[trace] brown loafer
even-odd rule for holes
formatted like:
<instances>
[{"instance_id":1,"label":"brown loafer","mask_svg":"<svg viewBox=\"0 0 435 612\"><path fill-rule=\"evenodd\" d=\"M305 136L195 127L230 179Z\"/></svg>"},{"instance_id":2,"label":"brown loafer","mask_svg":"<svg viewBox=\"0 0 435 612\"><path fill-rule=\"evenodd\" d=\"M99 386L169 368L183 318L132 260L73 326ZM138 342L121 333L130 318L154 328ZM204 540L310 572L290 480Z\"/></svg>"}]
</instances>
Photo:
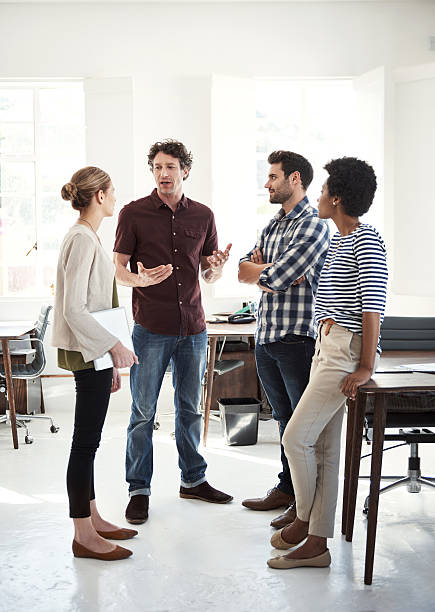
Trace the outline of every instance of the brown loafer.
<instances>
[{"instance_id":1,"label":"brown loafer","mask_svg":"<svg viewBox=\"0 0 435 612\"><path fill-rule=\"evenodd\" d=\"M145 522L148 518L149 504L149 496L145 495L135 495L131 497L128 505L125 512L125 517L128 522L132 524L141 524Z\"/></svg>"},{"instance_id":2,"label":"brown loafer","mask_svg":"<svg viewBox=\"0 0 435 612\"><path fill-rule=\"evenodd\" d=\"M276 529L280 529L290 524L295 520L296 516L296 504L294 503L283 513L271 521L270 525Z\"/></svg>"},{"instance_id":3,"label":"brown loafer","mask_svg":"<svg viewBox=\"0 0 435 612\"><path fill-rule=\"evenodd\" d=\"M312 567L323 568L328 567L331 563L331 557L328 549L323 553L312 558L302 559L289 558L285 556L281 556L272 558L267 561L269 567L277 569L290 569L300 567Z\"/></svg>"},{"instance_id":4,"label":"brown loafer","mask_svg":"<svg viewBox=\"0 0 435 612\"><path fill-rule=\"evenodd\" d=\"M74 539L72 545L72 549L74 557L83 558L91 558L100 560L109 561L125 559L132 555L132 551L122 547L116 546L114 550L106 553L99 553L91 550L85 547L79 543Z\"/></svg>"},{"instance_id":5,"label":"brown loafer","mask_svg":"<svg viewBox=\"0 0 435 612\"><path fill-rule=\"evenodd\" d=\"M292 495L286 494L276 487L274 487L267 492L266 496L259 498L246 499L241 502L243 506L253 510L265 511L289 506L294 503L294 498Z\"/></svg>"},{"instance_id":6,"label":"brown loafer","mask_svg":"<svg viewBox=\"0 0 435 612\"><path fill-rule=\"evenodd\" d=\"M233 497L210 486L206 481L195 487L187 488L180 485L180 493L179 491L180 498L192 499L196 499L207 502L221 504L227 503L233 500Z\"/></svg>"},{"instance_id":7,"label":"brown loafer","mask_svg":"<svg viewBox=\"0 0 435 612\"><path fill-rule=\"evenodd\" d=\"M130 539L137 535L139 531L123 528L118 528L120 529L109 531L104 531L96 530L98 534L102 537L106 539L123 540Z\"/></svg>"}]
</instances>

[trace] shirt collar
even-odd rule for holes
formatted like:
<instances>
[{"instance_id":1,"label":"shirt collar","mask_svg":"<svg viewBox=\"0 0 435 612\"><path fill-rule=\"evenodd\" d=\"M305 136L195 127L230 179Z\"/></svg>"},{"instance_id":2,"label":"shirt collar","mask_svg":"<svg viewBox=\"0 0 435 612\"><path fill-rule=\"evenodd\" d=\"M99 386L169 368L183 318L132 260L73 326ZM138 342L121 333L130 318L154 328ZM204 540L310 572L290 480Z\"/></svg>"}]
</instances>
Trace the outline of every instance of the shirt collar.
<instances>
[{"instance_id":1,"label":"shirt collar","mask_svg":"<svg viewBox=\"0 0 435 612\"><path fill-rule=\"evenodd\" d=\"M155 208L167 207L167 206L160 198L157 191L156 187L152 192L150 196L153 204L154 204ZM183 194L177 206L177 208L180 206L185 207L183 208L188 208L188 201L187 197Z\"/></svg>"},{"instance_id":2,"label":"shirt collar","mask_svg":"<svg viewBox=\"0 0 435 612\"><path fill-rule=\"evenodd\" d=\"M309 201L307 196L305 196L287 215L281 207L280 211L274 216L275 221L291 220L297 218L309 205Z\"/></svg>"}]
</instances>

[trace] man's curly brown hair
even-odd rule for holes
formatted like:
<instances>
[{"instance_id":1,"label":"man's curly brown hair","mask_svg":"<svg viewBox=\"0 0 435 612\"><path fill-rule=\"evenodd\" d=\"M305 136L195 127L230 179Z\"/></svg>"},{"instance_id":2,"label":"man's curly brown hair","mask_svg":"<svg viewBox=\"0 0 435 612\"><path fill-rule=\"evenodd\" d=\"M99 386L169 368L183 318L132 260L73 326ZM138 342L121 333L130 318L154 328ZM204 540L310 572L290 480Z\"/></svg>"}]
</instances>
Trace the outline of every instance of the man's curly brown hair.
<instances>
[{"instance_id":1,"label":"man's curly brown hair","mask_svg":"<svg viewBox=\"0 0 435 612\"><path fill-rule=\"evenodd\" d=\"M152 172L153 168L153 163L154 159L159 152L166 154L178 159L182 170L186 168L190 171L193 159L191 152L188 151L183 143L173 139L166 139L152 145L148 154L148 164Z\"/></svg>"}]
</instances>

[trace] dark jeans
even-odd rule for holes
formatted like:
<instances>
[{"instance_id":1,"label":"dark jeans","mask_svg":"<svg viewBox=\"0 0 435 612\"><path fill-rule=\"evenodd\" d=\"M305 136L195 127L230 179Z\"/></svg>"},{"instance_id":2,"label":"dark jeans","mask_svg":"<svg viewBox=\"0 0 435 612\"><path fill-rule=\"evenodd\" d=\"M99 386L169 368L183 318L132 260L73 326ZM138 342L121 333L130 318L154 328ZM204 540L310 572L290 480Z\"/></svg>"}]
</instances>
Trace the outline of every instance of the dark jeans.
<instances>
[{"instance_id":1,"label":"dark jeans","mask_svg":"<svg viewBox=\"0 0 435 612\"><path fill-rule=\"evenodd\" d=\"M74 429L71 450L67 472L67 488L69 500L71 518L84 518L90 516L90 500L95 499L94 482L94 462L95 454L99 444L110 398L113 371L112 367L98 372L91 368L73 372L76 386L76 399Z\"/></svg>"},{"instance_id":2,"label":"dark jeans","mask_svg":"<svg viewBox=\"0 0 435 612\"><path fill-rule=\"evenodd\" d=\"M312 337L288 334L278 341L262 345L256 344L255 351L258 374L269 402L272 408L272 416L279 424L280 442L287 424L300 398L308 383L312 358L314 353L315 343ZM282 471L278 474L279 482L276 487L285 493L294 495L294 491L287 459L281 443L281 453Z\"/></svg>"}]
</instances>

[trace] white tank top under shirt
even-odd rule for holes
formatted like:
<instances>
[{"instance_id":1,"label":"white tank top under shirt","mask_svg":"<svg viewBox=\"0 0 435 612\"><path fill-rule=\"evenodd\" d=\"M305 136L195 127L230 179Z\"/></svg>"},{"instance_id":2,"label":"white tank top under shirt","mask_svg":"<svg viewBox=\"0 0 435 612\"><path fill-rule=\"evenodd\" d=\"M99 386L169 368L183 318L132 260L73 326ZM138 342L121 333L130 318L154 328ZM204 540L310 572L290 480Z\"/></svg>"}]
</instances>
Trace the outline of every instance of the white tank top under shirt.
<instances>
[{"instance_id":1,"label":"white tank top under shirt","mask_svg":"<svg viewBox=\"0 0 435 612\"><path fill-rule=\"evenodd\" d=\"M326 318L331 318L337 323L355 333L362 334L362 312L375 312L380 313L382 323L385 309L388 272L387 268L385 243L374 227L367 224L361 224L349 235L343 236L338 232L332 237L328 253L320 277L315 306L315 318L317 323ZM378 353L381 352L378 339Z\"/></svg>"}]
</instances>

